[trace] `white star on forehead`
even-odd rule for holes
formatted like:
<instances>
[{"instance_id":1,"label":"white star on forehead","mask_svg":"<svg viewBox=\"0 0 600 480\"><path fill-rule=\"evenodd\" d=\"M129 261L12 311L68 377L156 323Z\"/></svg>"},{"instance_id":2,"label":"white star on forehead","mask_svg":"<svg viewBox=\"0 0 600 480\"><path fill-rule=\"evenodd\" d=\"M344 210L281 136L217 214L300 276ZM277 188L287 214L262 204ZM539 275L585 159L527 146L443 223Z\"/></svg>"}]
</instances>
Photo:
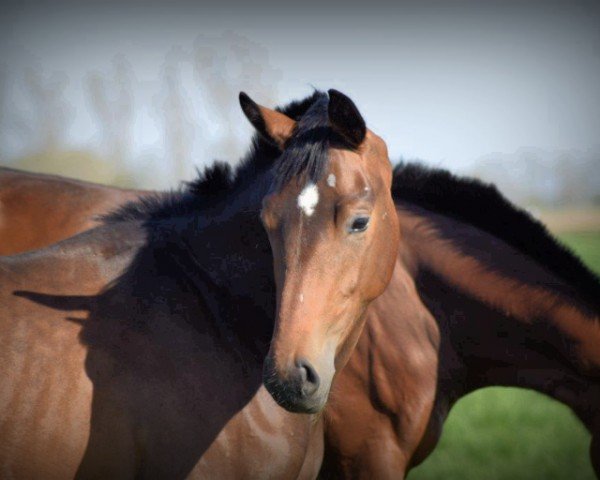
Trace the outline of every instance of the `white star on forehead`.
<instances>
[{"instance_id":1,"label":"white star on forehead","mask_svg":"<svg viewBox=\"0 0 600 480\"><path fill-rule=\"evenodd\" d=\"M303 211L306 216L311 216L314 212L319 200L319 194L317 186L313 183L309 182L302 191L298 197L298 200L297 200L299 208Z\"/></svg>"},{"instance_id":2,"label":"white star on forehead","mask_svg":"<svg viewBox=\"0 0 600 480\"><path fill-rule=\"evenodd\" d=\"M336 183L336 177L332 172L327 178L327 184L331 187L335 187Z\"/></svg>"}]
</instances>

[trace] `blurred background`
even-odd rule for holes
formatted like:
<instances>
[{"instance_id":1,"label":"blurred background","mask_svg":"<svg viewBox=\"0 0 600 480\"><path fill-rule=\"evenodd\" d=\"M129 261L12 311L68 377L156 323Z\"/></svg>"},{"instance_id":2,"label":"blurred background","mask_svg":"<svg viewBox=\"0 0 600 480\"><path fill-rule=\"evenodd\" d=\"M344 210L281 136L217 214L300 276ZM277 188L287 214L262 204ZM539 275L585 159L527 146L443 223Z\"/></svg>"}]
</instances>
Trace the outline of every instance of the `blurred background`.
<instances>
[{"instance_id":1,"label":"blurred background","mask_svg":"<svg viewBox=\"0 0 600 480\"><path fill-rule=\"evenodd\" d=\"M239 3L223 0L214 5L171 2L4 2L0 15L0 165L57 174L114 185L158 189L170 188L194 177L196 169L219 159L235 164L248 148L252 130L238 107L237 95L241 89L266 106L281 105L310 94L313 89L338 88L356 101L370 128L387 140L392 160L415 160L496 183L507 196L541 219L597 272L600 268L600 5L597 1L399 1L393 7L377 0L336 5L308 0L290 5L263 2ZM587 455L589 436L566 408L534 393L508 389L487 389L462 400L452 413L439 448L426 463L409 475L411 479L456 478L593 478Z\"/></svg>"}]
</instances>

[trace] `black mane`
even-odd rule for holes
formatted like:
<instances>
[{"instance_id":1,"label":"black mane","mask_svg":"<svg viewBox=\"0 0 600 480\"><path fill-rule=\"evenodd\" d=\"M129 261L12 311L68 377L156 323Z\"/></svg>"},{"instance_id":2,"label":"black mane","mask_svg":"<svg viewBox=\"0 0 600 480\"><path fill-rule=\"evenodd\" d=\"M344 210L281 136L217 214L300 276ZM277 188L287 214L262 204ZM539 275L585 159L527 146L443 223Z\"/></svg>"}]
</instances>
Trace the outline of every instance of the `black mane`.
<instances>
[{"instance_id":1,"label":"black mane","mask_svg":"<svg viewBox=\"0 0 600 480\"><path fill-rule=\"evenodd\" d=\"M543 224L535 219L524 210L515 206L502 195L494 185L484 183L476 179L456 176L446 170L429 168L417 163L401 163L395 167L392 189L394 199L412 203L470 224L493 235L532 258L576 289L583 296L584 300L597 310L600 309L600 280L567 248L561 244L551 235Z\"/></svg>"},{"instance_id":2,"label":"black mane","mask_svg":"<svg viewBox=\"0 0 600 480\"><path fill-rule=\"evenodd\" d=\"M328 116L328 98L326 94L317 92L315 100L306 113L300 117L293 135L288 142L276 168L276 187L279 188L291 181L294 177L299 176L306 172L309 179L315 183L321 178L328 160L327 153L330 143L331 131Z\"/></svg>"},{"instance_id":3,"label":"black mane","mask_svg":"<svg viewBox=\"0 0 600 480\"><path fill-rule=\"evenodd\" d=\"M189 214L213 205L234 191L249 183L259 175L272 167L276 159L280 157L274 170L276 188L282 186L293 178L306 172L308 177L314 182L318 181L324 170L328 159L326 152L332 138L338 143L344 142L339 138L334 136L329 127L327 109L328 96L325 92L315 91L312 95L302 100L293 102L277 109L298 122L296 130L286 146L286 150L282 156L278 148L257 134L254 135L249 152L234 170L228 163L218 161L198 172L198 177L192 182L184 183L180 189L166 192L157 192L121 206L116 210L102 217L103 222L109 223L132 220L141 220L145 221Z\"/></svg>"}]
</instances>

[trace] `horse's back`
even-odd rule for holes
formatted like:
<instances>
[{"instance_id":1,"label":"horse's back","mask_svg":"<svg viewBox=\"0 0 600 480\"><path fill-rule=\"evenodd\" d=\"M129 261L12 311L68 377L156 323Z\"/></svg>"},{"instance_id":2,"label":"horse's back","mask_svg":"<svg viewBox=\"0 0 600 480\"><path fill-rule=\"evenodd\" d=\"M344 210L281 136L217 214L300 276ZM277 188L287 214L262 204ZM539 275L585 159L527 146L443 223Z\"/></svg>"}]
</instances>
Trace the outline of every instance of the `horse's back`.
<instances>
[{"instance_id":1,"label":"horse's back","mask_svg":"<svg viewBox=\"0 0 600 480\"><path fill-rule=\"evenodd\" d=\"M145 192L119 189L62 177L24 172L0 167L0 255L8 255L31 250L62 240L99 224L97 216L116 208L126 202L135 200Z\"/></svg>"}]
</instances>

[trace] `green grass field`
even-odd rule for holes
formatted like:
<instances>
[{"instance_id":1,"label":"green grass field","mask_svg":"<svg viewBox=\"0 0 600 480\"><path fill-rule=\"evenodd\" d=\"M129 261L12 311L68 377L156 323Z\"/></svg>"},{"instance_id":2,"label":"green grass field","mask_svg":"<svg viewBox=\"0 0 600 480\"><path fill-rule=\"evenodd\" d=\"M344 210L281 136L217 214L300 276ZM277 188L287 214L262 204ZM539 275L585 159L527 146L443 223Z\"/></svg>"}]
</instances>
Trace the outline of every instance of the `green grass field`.
<instances>
[{"instance_id":1,"label":"green grass field","mask_svg":"<svg viewBox=\"0 0 600 480\"><path fill-rule=\"evenodd\" d=\"M436 450L424 463L409 474L409 480L456 479L498 480L567 479L572 480L595 479L588 456L589 435L567 407L535 392L509 388L489 388L474 393L461 400L452 411L445 425L443 436ZM591 268L600 273L600 232L563 234L559 237L578 254Z\"/></svg>"}]
</instances>

